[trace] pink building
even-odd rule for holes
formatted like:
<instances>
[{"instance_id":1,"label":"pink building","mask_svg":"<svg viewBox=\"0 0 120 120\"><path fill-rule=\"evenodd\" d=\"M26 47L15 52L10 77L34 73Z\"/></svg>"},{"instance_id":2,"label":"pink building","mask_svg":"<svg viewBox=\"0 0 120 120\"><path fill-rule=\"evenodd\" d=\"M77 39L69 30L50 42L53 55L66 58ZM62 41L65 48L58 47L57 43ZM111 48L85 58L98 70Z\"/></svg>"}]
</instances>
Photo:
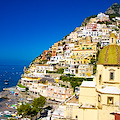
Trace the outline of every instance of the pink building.
<instances>
[{"instance_id":1,"label":"pink building","mask_svg":"<svg viewBox=\"0 0 120 120\"><path fill-rule=\"evenodd\" d=\"M71 96L72 96L73 92L73 89L61 87L52 86L48 86L47 91L47 97L53 99L54 99L58 101L63 101Z\"/></svg>"},{"instance_id":2,"label":"pink building","mask_svg":"<svg viewBox=\"0 0 120 120\"><path fill-rule=\"evenodd\" d=\"M86 29L88 29L92 30L96 28L97 30L97 23L90 23L92 24L87 24Z\"/></svg>"}]
</instances>

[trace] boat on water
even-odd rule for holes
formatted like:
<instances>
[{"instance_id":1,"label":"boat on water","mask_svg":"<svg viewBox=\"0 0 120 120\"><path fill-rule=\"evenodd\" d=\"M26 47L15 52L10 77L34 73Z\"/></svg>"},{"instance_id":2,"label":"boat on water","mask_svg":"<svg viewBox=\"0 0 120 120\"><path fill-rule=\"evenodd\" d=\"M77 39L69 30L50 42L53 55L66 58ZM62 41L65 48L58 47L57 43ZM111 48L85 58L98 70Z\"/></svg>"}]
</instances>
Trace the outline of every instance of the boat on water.
<instances>
[{"instance_id":1,"label":"boat on water","mask_svg":"<svg viewBox=\"0 0 120 120\"><path fill-rule=\"evenodd\" d=\"M6 82L3 84L7 85L10 83Z\"/></svg>"},{"instance_id":2,"label":"boat on water","mask_svg":"<svg viewBox=\"0 0 120 120\"><path fill-rule=\"evenodd\" d=\"M10 80L4 80L4 82L8 82Z\"/></svg>"}]
</instances>

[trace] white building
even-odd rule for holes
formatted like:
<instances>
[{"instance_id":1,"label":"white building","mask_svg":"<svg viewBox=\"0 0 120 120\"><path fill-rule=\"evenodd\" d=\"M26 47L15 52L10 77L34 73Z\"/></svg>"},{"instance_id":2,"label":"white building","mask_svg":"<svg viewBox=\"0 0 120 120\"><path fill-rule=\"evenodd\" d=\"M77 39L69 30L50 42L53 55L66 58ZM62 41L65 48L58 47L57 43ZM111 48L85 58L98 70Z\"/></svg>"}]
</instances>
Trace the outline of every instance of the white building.
<instances>
[{"instance_id":1,"label":"white building","mask_svg":"<svg viewBox=\"0 0 120 120\"><path fill-rule=\"evenodd\" d=\"M97 17L100 21L105 21L109 20L109 15L107 15L101 12L101 13L98 14Z\"/></svg>"},{"instance_id":2,"label":"white building","mask_svg":"<svg viewBox=\"0 0 120 120\"><path fill-rule=\"evenodd\" d=\"M46 70L53 71L54 70L53 66L52 66L45 64L40 64L36 65L36 67L35 72L38 73L42 73L46 74Z\"/></svg>"},{"instance_id":3,"label":"white building","mask_svg":"<svg viewBox=\"0 0 120 120\"><path fill-rule=\"evenodd\" d=\"M49 59L51 60L46 63L48 64L55 64L59 63L59 60L63 59L63 58L62 54L61 56L53 56Z\"/></svg>"}]
</instances>

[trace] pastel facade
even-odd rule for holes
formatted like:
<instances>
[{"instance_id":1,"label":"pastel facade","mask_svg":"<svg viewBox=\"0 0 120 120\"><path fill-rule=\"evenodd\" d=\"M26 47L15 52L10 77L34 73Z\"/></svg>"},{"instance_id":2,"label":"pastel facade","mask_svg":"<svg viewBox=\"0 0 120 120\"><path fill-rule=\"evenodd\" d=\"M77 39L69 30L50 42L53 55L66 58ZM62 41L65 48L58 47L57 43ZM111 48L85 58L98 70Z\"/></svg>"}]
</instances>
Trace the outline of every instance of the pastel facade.
<instances>
[{"instance_id":1,"label":"pastel facade","mask_svg":"<svg viewBox=\"0 0 120 120\"><path fill-rule=\"evenodd\" d=\"M51 56L56 56L56 50L53 49L51 53Z\"/></svg>"},{"instance_id":2,"label":"pastel facade","mask_svg":"<svg viewBox=\"0 0 120 120\"><path fill-rule=\"evenodd\" d=\"M89 30L93 30L94 28L97 29L97 23L89 23L86 25L86 29Z\"/></svg>"},{"instance_id":3,"label":"pastel facade","mask_svg":"<svg viewBox=\"0 0 120 120\"><path fill-rule=\"evenodd\" d=\"M40 55L42 56L41 60L47 60L48 59L47 56L48 52L49 54L49 50L44 50L42 54Z\"/></svg>"},{"instance_id":4,"label":"pastel facade","mask_svg":"<svg viewBox=\"0 0 120 120\"><path fill-rule=\"evenodd\" d=\"M77 39L77 35L78 36L77 32L71 32L67 37L67 39L73 39L71 40Z\"/></svg>"},{"instance_id":5,"label":"pastel facade","mask_svg":"<svg viewBox=\"0 0 120 120\"><path fill-rule=\"evenodd\" d=\"M92 78L93 78L93 65L91 64L89 65L79 65L78 70L78 77Z\"/></svg>"},{"instance_id":6,"label":"pastel facade","mask_svg":"<svg viewBox=\"0 0 120 120\"><path fill-rule=\"evenodd\" d=\"M46 75L46 70L50 71L54 71L54 67L46 64L40 64L36 65L36 67L35 72L38 73L45 73Z\"/></svg>"},{"instance_id":7,"label":"pastel facade","mask_svg":"<svg viewBox=\"0 0 120 120\"><path fill-rule=\"evenodd\" d=\"M33 84L31 83L38 83L40 80L40 78L36 77L22 77L21 79L21 83L22 85L27 87L27 88L31 87L29 86Z\"/></svg>"},{"instance_id":8,"label":"pastel facade","mask_svg":"<svg viewBox=\"0 0 120 120\"><path fill-rule=\"evenodd\" d=\"M31 96L35 97L39 97L41 95L47 97L47 88L46 90L47 86L47 85L39 83L32 83L29 87L29 92Z\"/></svg>"},{"instance_id":9,"label":"pastel facade","mask_svg":"<svg viewBox=\"0 0 120 120\"><path fill-rule=\"evenodd\" d=\"M57 55L60 54L62 55L63 53L63 46L58 46L58 50L57 48L56 53Z\"/></svg>"},{"instance_id":10,"label":"pastel facade","mask_svg":"<svg viewBox=\"0 0 120 120\"><path fill-rule=\"evenodd\" d=\"M60 61L59 60L63 59L63 56L61 55L59 56L53 56L49 59L51 60L46 63L48 64L56 64Z\"/></svg>"},{"instance_id":11,"label":"pastel facade","mask_svg":"<svg viewBox=\"0 0 120 120\"><path fill-rule=\"evenodd\" d=\"M89 35L88 37L81 37L77 39L77 45L88 44L92 43L92 39Z\"/></svg>"},{"instance_id":12,"label":"pastel facade","mask_svg":"<svg viewBox=\"0 0 120 120\"><path fill-rule=\"evenodd\" d=\"M110 42L109 35L102 35L101 40L101 47L103 47L109 45Z\"/></svg>"},{"instance_id":13,"label":"pastel facade","mask_svg":"<svg viewBox=\"0 0 120 120\"><path fill-rule=\"evenodd\" d=\"M81 65L70 65L70 67L66 69L64 69L64 74L73 74L77 77L82 77L89 78L93 78L93 65L83 65L79 64Z\"/></svg>"},{"instance_id":14,"label":"pastel facade","mask_svg":"<svg viewBox=\"0 0 120 120\"><path fill-rule=\"evenodd\" d=\"M96 52L98 52L92 49L84 49L82 50L72 50L71 57L73 60L74 64L87 64L91 62L91 58L93 57L96 58ZM83 46L83 48L84 48L84 47ZM72 61L71 60L71 62L72 62Z\"/></svg>"},{"instance_id":15,"label":"pastel facade","mask_svg":"<svg viewBox=\"0 0 120 120\"><path fill-rule=\"evenodd\" d=\"M65 101L68 97L72 96L73 92L73 90L68 88L59 87L46 84L38 83L32 83L29 87L29 92L31 96L35 97L39 97L39 95L41 95L47 97L49 99L51 99L59 101Z\"/></svg>"},{"instance_id":16,"label":"pastel facade","mask_svg":"<svg viewBox=\"0 0 120 120\"><path fill-rule=\"evenodd\" d=\"M47 89L47 97L51 99L54 99L59 101L63 101L70 97L71 95L72 97L73 91L73 90L69 88L58 87L54 86L48 86Z\"/></svg>"}]
</instances>

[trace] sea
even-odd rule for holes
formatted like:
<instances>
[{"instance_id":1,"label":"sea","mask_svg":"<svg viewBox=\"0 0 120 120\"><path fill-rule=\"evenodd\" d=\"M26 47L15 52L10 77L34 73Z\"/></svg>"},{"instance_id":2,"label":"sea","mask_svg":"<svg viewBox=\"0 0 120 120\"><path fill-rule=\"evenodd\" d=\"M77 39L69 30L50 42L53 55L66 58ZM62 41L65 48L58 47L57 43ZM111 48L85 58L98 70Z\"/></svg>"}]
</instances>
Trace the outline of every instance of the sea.
<instances>
[{"instance_id":1,"label":"sea","mask_svg":"<svg viewBox=\"0 0 120 120\"><path fill-rule=\"evenodd\" d=\"M13 87L17 85L18 82L21 77L21 76L23 73L23 71L24 65L0 65L0 93L3 89L4 88Z\"/></svg>"}]
</instances>

